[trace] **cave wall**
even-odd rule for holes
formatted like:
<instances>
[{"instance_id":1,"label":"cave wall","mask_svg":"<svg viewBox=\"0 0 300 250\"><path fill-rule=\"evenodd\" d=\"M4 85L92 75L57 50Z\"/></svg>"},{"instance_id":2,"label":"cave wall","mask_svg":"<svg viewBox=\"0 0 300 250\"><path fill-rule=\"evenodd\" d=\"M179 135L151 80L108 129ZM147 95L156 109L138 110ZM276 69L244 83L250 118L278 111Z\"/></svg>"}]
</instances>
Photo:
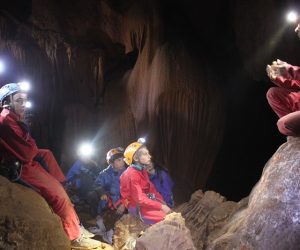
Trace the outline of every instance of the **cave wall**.
<instances>
[{"instance_id":1,"label":"cave wall","mask_svg":"<svg viewBox=\"0 0 300 250\"><path fill-rule=\"evenodd\" d=\"M74 159L77 145L82 140L93 140L98 150L97 160L104 164L104 155L109 148L120 145L124 146L141 136L147 136L147 143L155 159L167 167L180 190L186 190L186 198L195 189L207 187L229 195L240 185L245 194L258 179L264 162L282 139L275 129L276 117L268 107L264 95L269 85L264 72L265 64L278 57L296 64L299 60L299 43L290 26L283 27L282 12L292 1L256 0L251 2L228 0L201 3L195 0L181 1L85 1L78 0L73 2L52 0L38 1L27 1L26 12L20 15L15 2L1 6L0 19L0 54L8 63L8 71L1 76L1 84L23 78L29 79L34 87L31 96L34 101L33 133L41 147L48 147L52 149L66 171ZM257 121L258 114L265 116L263 120ZM248 162L240 164L248 156ZM252 179L245 185L246 178Z\"/></svg>"}]
</instances>

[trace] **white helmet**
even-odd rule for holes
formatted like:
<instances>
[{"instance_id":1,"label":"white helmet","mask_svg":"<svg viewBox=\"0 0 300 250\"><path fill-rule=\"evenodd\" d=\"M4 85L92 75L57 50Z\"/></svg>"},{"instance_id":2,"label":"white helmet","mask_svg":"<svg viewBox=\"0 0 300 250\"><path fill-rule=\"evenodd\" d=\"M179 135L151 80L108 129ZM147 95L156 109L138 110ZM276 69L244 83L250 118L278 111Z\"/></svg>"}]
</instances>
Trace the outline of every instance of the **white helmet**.
<instances>
[{"instance_id":1,"label":"white helmet","mask_svg":"<svg viewBox=\"0 0 300 250\"><path fill-rule=\"evenodd\" d=\"M21 88L20 84L16 83L9 83L5 85L0 88L0 102L1 106L3 105L3 101L6 97L14 94L18 92L23 91Z\"/></svg>"}]
</instances>

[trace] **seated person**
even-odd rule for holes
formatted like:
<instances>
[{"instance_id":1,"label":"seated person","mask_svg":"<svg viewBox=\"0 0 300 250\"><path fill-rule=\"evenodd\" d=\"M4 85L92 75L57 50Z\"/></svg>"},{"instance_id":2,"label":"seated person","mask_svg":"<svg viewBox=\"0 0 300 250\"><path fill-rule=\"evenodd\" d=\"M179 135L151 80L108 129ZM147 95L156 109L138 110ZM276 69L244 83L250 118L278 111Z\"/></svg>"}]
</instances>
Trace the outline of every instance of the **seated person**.
<instances>
[{"instance_id":1,"label":"seated person","mask_svg":"<svg viewBox=\"0 0 300 250\"><path fill-rule=\"evenodd\" d=\"M129 166L124 172L121 176L120 181L120 189L123 201L123 203L127 208L129 213L140 218L143 222L149 224L153 224L163 220L166 214L170 212L170 208L165 204L164 204L162 196L158 193L154 186L149 179L148 172L147 174L146 166L150 164L151 160L151 157L148 150L145 145L138 142L132 142L126 149L124 153L125 158L124 159Z\"/></svg>"},{"instance_id":2,"label":"seated person","mask_svg":"<svg viewBox=\"0 0 300 250\"><path fill-rule=\"evenodd\" d=\"M1 162L11 162L19 161L22 170L19 172L18 181L30 187L41 195L46 200L53 210L61 219L63 227L67 236L71 241L71 246L86 249L95 248L101 246L101 242L90 239L88 235L84 234L80 228L80 222L71 202L61 183L65 180L53 155L49 150L43 151L39 150L34 140L29 133L27 127L23 122L23 119L26 108L27 94L20 84L16 83L9 83L0 88L0 103L3 109L0 115L0 158ZM43 159L48 168L47 172L40 162L35 160L37 156Z\"/></svg>"},{"instance_id":3,"label":"seated person","mask_svg":"<svg viewBox=\"0 0 300 250\"><path fill-rule=\"evenodd\" d=\"M71 198L74 203L76 203L76 196L79 201L86 201L88 192L92 190L95 180L101 170L96 162L88 155L84 155L78 152L79 158L72 166L69 170L66 176L66 183L65 188L72 194L73 194Z\"/></svg>"},{"instance_id":4,"label":"seated person","mask_svg":"<svg viewBox=\"0 0 300 250\"><path fill-rule=\"evenodd\" d=\"M121 203L120 188L120 177L126 168L123 158L123 148L119 147L118 148L114 148L108 151L106 159L109 166L100 172L94 183L94 190L89 193L89 204L93 207L92 211L93 215L103 215L104 210L107 208L114 210L119 214L125 213L125 206Z\"/></svg>"},{"instance_id":5,"label":"seated person","mask_svg":"<svg viewBox=\"0 0 300 250\"><path fill-rule=\"evenodd\" d=\"M278 130L283 134L287 136L300 136L300 71L300 67L291 65L287 63L280 60L275 60L271 65L267 65L267 73L270 79L278 87L272 87L268 90L267 95L267 99L274 112L278 115L279 119L277 123Z\"/></svg>"},{"instance_id":6,"label":"seated person","mask_svg":"<svg viewBox=\"0 0 300 250\"><path fill-rule=\"evenodd\" d=\"M168 175L168 170L161 167L157 164L152 161L151 161L149 165L146 168L147 171L149 175L150 180L154 185L156 189L161 195L166 203L170 208L174 208L174 203L172 189L174 185L174 184L169 174Z\"/></svg>"},{"instance_id":7,"label":"seated person","mask_svg":"<svg viewBox=\"0 0 300 250\"><path fill-rule=\"evenodd\" d=\"M125 212L125 207L122 203L120 192L120 177L126 168L123 158L123 148L119 147L118 148L114 148L108 151L106 158L107 162L109 166L99 173L98 177L95 181L93 191L89 192L88 197L88 201L91 208L91 212L93 216L97 216L96 226L88 229L96 235L101 235L103 240L108 243L112 245L113 229L106 231L106 227L103 220L103 216L105 209L109 208L114 211L115 211L118 216Z\"/></svg>"}]
</instances>

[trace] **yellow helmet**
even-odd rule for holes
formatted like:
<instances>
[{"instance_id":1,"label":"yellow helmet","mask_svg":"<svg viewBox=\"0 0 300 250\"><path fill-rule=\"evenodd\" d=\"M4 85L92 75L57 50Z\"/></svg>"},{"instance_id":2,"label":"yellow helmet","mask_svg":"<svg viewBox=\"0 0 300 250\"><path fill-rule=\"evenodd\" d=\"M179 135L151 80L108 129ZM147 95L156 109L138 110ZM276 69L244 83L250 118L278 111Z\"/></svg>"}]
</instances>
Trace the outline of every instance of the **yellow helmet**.
<instances>
[{"instance_id":1,"label":"yellow helmet","mask_svg":"<svg viewBox=\"0 0 300 250\"><path fill-rule=\"evenodd\" d=\"M133 157L137 150L143 146L143 144L138 142L134 142L132 143L125 149L124 156L125 157L124 160L125 161L127 165L131 165L133 161Z\"/></svg>"}]
</instances>

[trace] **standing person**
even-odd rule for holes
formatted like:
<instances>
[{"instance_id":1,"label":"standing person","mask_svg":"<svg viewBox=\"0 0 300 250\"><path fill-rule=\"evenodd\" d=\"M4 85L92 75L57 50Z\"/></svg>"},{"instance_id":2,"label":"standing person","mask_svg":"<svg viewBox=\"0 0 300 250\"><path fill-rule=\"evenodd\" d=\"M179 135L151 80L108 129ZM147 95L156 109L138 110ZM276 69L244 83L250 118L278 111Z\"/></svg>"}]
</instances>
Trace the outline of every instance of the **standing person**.
<instances>
[{"instance_id":1,"label":"standing person","mask_svg":"<svg viewBox=\"0 0 300 250\"><path fill-rule=\"evenodd\" d=\"M174 202L172 190L174 184L167 170L161 167L156 163L152 160L149 165L146 168L147 171L149 175L150 180L154 185L156 189L161 195L166 203L170 208L174 208Z\"/></svg>"},{"instance_id":2,"label":"standing person","mask_svg":"<svg viewBox=\"0 0 300 250\"><path fill-rule=\"evenodd\" d=\"M51 151L47 151L44 155L43 160L49 168L49 172L41 165L40 161L34 159L39 155L40 151L37 146L34 140L30 135L25 124L22 121L26 108L27 94L20 84L16 83L10 83L3 86L0 90L0 101L3 109L0 115L0 154L1 162L4 162L11 166L16 161L20 163L21 169L18 177L19 181L31 187L43 197L48 203L56 214L61 218L63 227L67 236L71 241L71 247L94 248L101 246L101 242L90 239L86 235L81 232L78 217L69 198L61 184L64 180L58 170L59 167Z\"/></svg>"},{"instance_id":3,"label":"standing person","mask_svg":"<svg viewBox=\"0 0 300 250\"><path fill-rule=\"evenodd\" d=\"M129 166L123 174L122 174L120 179L122 199L128 210L132 215L139 216L141 220L148 224L153 224L163 220L166 214L170 212L170 208L162 202L163 200L162 196L158 193L154 186L149 179L148 172L147 174L146 166L150 164L151 160L151 156L146 146L138 142L132 142L126 149L124 153L125 158L124 159Z\"/></svg>"}]
</instances>

